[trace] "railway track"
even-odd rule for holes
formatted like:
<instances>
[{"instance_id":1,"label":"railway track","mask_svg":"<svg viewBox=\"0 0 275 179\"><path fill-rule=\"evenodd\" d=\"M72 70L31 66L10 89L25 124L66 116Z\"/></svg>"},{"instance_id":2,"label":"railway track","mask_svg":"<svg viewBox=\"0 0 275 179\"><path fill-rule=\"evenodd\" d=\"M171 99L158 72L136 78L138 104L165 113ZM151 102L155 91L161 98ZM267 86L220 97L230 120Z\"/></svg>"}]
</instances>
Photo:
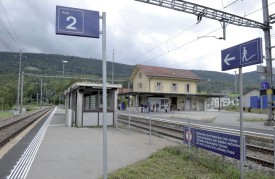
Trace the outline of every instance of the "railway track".
<instances>
[{"instance_id":1,"label":"railway track","mask_svg":"<svg viewBox=\"0 0 275 179\"><path fill-rule=\"evenodd\" d=\"M0 121L0 149L12 139L22 132L25 129L42 116L53 108L54 107L46 107L48 108L41 109L41 110L30 113L12 118L5 119Z\"/></svg>"},{"instance_id":2,"label":"railway track","mask_svg":"<svg viewBox=\"0 0 275 179\"><path fill-rule=\"evenodd\" d=\"M247 160L252 161L265 167L274 168L274 161L273 136L269 135L259 134L251 132L245 132L246 142L247 140L246 147L247 152L246 157ZM151 130L153 133L157 133L161 135L166 136L183 141L183 127L188 125L188 123L162 119L155 118L151 118ZM128 114L118 114L118 122L125 125L129 125L129 119L130 121L130 125L134 127L139 128L146 131L149 131L149 118L147 117L134 115L130 115L130 120ZM212 127L207 126L203 125L195 125L191 124L191 127L198 128L207 129L213 131L215 131L232 134L238 134L239 131L231 129Z\"/></svg>"}]
</instances>

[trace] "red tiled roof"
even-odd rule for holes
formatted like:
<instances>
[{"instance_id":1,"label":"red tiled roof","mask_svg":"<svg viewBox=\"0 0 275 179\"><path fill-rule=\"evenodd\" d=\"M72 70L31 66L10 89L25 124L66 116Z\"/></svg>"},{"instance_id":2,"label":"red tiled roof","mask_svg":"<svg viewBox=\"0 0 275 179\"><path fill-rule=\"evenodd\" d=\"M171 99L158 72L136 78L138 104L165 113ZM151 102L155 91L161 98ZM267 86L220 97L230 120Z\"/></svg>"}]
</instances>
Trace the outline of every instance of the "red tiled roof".
<instances>
[{"instance_id":1,"label":"red tiled roof","mask_svg":"<svg viewBox=\"0 0 275 179\"><path fill-rule=\"evenodd\" d=\"M141 65L137 65L137 69L138 67L144 74L148 76L161 77L177 78L188 79L200 80L200 77L199 77L190 71L181 69L166 68L162 67L151 66Z\"/></svg>"}]
</instances>

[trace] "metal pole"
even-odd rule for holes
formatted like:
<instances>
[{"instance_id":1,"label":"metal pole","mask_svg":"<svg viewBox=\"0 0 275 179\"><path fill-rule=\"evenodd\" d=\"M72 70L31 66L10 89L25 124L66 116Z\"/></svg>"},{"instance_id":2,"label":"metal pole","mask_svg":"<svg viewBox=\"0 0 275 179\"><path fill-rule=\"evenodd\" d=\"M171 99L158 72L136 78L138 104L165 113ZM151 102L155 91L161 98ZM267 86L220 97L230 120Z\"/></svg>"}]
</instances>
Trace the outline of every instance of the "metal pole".
<instances>
[{"instance_id":1,"label":"metal pole","mask_svg":"<svg viewBox=\"0 0 275 179\"><path fill-rule=\"evenodd\" d=\"M114 84L114 48L113 50L113 57L112 70L112 84Z\"/></svg>"},{"instance_id":2,"label":"metal pole","mask_svg":"<svg viewBox=\"0 0 275 179\"><path fill-rule=\"evenodd\" d=\"M237 92L238 94L237 89L237 77L236 73L237 73L235 70L235 109L237 109Z\"/></svg>"},{"instance_id":3,"label":"metal pole","mask_svg":"<svg viewBox=\"0 0 275 179\"><path fill-rule=\"evenodd\" d=\"M190 159L191 146L190 141L190 118L188 118L188 158Z\"/></svg>"},{"instance_id":4,"label":"metal pole","mask_svg":"<svg viewBox=\"0 0 275 179\"><path fill-rule=\"evenodd\" d=\"M130 114L130 109L129 107L128 114L129 112L128 123L128 134L130 134L130 124L131 126L130 121L130 117L131 119Z\"/></svg>"},{"instance_id":5,"label":"metal pole","mask_svg":"<svg viewBox=\"0 0 275 179\"><path fill-rule=\"evenodd\" d=\"M262 115L263 105L262 94L261 96L260 94L260 105L261 113ZM261 88L261 74L260 76L260 90Z\"/></svg>"},{"instance_id":6,"label":"metal pole","mask_svg":"<svg viewBox=\"0 0 275 179\"><path fill-rule=\"evenodd\" d=\"M42 80L41 78L41 82L40 95L40 106L42 106L42 100L43 102L42 97L43 99L42 88L43 88L42 85Z\"/></svg>"},{"instance_id":7,"label":"metal pole","mask_svg":"<svg viewBox=\"0 0 275 179\"><path fill-rule=\"evenodd\" d=\"M63 78L64 76L64 62L62 62L63 66Z\"/></svg>"},{"instance_id":8,"label":"metal pole","mask_svg":"<svg viewBox=\"0 0 275 179\"><path fill-rule=\"evenodd\" d=\"M19 105L20 101L19 103L20 99L20 87L21 73L21 64L22 52L20 49L19 63L19 67L18 78L18 82L17 97L17 110L19 113Z\"/></svg>"},{"instance_id":9,"label":"metal pole","mask_svg":"<svg viewBox=\"0 0 275 179\"><path fill-rule=\"evenodd\" d=\"M106 117L107 111L107 99L106 80L106 12L103 12L102 15L102 66L103 74L102 72L103 86L103 165L104 179L107 179L107 167L108 163L107 158L107 121Z\"/></svg>"},{"instance_id":10,"label":"metal pole","mask_svg":"<svg viewBox=\"0 0 275 179\"><path fill-rule=\"evenodd\" d=\"M23 92L24 88L23 90L24 84L24 72L22 72L22 76L21 87L21 93L20 106L20 113L22 113L23 99Z\"/></svg>"},{"instance_id":11,"label":"metal pole","mask_svg":"<svg viewBox=\"0 0 275 179\"><path fill-rule=\"evenodd\" d=\"M275 164L275 125L274 127L274 140L273 138L274 142L274 145L273 143L274 147L273 146L274 149L274 162L273 160L274 164ZM274 179L275 177L275 165L274 166Z\"/></svg>"},{"instance_id":12,"label":"metal pole","mask_svg":"<svg viewBox=\"0 0 275 179\"><path fill-rule=\"evenodd\" d=\"M243 137L243 92L242 75L242 68L239 68L239 82L240 87L239 92L240 90L240 176L241 174L240 178L243 179L244 177L244 147L243 142L244 144Z\"/></svg>"},{"instance_id":13,"label":"metal pole","mask_svg":"<svg viewBox=\"0 0 275 179\"><path fill-rule=\"evenodd\" d=\"M151 144L151 110L149 106L149 144Z\"/></svg>"},{"instance_id":14,"label":"metal pole","mask_svg":"<svg viewBox=\"0 0 275 179\"><path fill-rule=\"evenodd\" d=\"M271 45L270 32L270 28L264 28L263 31L264 29L265 47L265 52L266 62L267 72L266 77L267 75L267 81L269 82L270 86L273 86L272 81L272 62ZM272 111L271 106L273 102L273 91L271 94L267 94L268 100L268 118L264 125L266 125L271 126L269 125L274 125L272 119ZM263 20L265 25L269 26L269 18L268 1L266 0L262 0L263 14Z\"/></svg>"},{"instance_id":15,"label":"metal pole","mask_svg":"<svg viewBox=\"0 0 275 179\"><path fill-rule=\"evenodd\" d=\"M237 72L235 70L235 94L237 94L237 79L236 74Z\"/></svg>"},{"instance_id":16,"label":"metal pole","mask_svg":"<svg viewBox=\"0 0 275 179\"><path fill-rule=\"evenodd\" d=\"M222 24L223 30L223 40L226 40L226 24L224 20Z\"/></svg>"}]
</instances>

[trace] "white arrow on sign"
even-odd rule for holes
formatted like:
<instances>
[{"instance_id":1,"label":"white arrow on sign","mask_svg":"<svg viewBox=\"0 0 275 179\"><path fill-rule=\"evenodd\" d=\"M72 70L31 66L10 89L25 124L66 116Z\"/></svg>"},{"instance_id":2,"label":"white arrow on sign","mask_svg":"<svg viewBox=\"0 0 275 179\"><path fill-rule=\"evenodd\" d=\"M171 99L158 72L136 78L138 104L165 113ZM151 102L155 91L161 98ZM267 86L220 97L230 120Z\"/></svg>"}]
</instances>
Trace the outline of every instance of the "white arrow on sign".
<instances>
[{"instance_id":1,"label":"white arrow on sign","mask_svg":"<svg viewBox=\"0 0 275 179\"><path fill-rule=\"evenodd\" d=\"M229 55L231 54L227 54L224 60L224 64L225 62L228 66L229 65L231 64L227 62L234 60L235 60L235 57L230 57L229 59Z\"/></svg>"}]
</instances>

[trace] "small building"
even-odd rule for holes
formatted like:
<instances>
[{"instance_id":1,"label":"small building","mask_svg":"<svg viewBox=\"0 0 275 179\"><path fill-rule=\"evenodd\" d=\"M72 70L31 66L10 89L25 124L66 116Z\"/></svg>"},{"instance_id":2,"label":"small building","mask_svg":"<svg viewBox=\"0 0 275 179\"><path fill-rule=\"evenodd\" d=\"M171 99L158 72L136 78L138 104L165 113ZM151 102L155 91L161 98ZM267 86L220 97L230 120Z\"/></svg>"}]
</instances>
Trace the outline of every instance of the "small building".
<instances>
[{"instance_id":1,"label":"small building","mask_svg":"<svg viewBox=\"0 0 275 179\"><path fill-rule=\"evenodd\" d=\"M142 65L136 65L131 74L130 79L133 85L132 91L127 93L121 93L118 95L131 96L133 106L141 108L140 110L147 107L147 110L150 107L152 111L165 111L168 107L168 110L191 111L202 111L207 109L209 105L209 99L213 97L221 98L220 97L224 96L219 94L197 94L197 85L200 80L200 78L196 75L190 71L181 69L176 69Z\"/></svg>"},{"instance_id":2,"label":"small building","mask_svg":"<svg viewBox=\"0 0 275 179\"><path fill-rule=\"evenodd\" d=\"M260 100L261 96L260 98L260 90L256 89L253 89L247 92L248 93L243 94L243 106L247 108L249 107L253 107L252 108L258 105L259 104L255 103L255 105L251 105L251 97L255 97L257 98L256 102L258 99Z\"/></svg>"},{"instance_id":3,"label":"small building","mask_svg":"<svg viewBox=\"0 0 275 179\"><path fill-rule=\"evenodd\" d=\"M65 97L65 104L67 108L66 115L66 119L69 120L67 116L71 116L72 124L78 127L103 126L103 97L102 84L98 84L86 82L76 82L69 87L64 93ZM117 102L117 97L118 89L123 87L122 85L114 84L106 84L107 90L107 125L115 125L116 121L115 116L116 116Z\"/></svg>"}]
</instances>

